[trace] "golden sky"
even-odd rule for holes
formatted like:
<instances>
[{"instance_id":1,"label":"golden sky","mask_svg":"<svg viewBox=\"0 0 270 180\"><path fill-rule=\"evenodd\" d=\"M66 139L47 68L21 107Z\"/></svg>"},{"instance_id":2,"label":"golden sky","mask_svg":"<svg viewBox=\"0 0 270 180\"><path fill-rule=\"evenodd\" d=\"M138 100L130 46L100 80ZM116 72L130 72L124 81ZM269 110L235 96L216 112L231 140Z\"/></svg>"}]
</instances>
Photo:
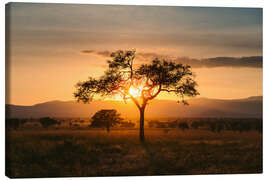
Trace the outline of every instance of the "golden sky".
<instances>
[{"instance_id":1,"label":"golden sky","mask_svg":"<svg viewBox=\"0 0 270 180\"><path fill-rule=\"evenodd\" d=\"M101 52L136 48L137 52L145 55L149 54L162 55L181 61L183 57L202 61L209 58L222 57L216 60L214 65L209 64L197 66L194 64L193 70L196 74L196 79L199 85L200 97L231 99L262 95L262 69L260 65L256 66L258 60L253 58L247 63L236 58L255 56L262 56L262 9L254 8L216 8L129 6L80 5L12 3L8 16L10 21L10 38L9 49L10 53L9 62L10 86L8 103L20 105L29 105L52 100L73 100L74 85L80 80L85 80L90 76L101 76L106 67L106 57ZM175 99L174 97L163 94L158 97L164 99ZM229 62L225 57L233 57L237 59ZM92 51L96 53L83 53L83 50ZM143 63L151 61L148 56ZM138 63L142 63L142 59L138 59Z\"/></svg>"}]
</instances>

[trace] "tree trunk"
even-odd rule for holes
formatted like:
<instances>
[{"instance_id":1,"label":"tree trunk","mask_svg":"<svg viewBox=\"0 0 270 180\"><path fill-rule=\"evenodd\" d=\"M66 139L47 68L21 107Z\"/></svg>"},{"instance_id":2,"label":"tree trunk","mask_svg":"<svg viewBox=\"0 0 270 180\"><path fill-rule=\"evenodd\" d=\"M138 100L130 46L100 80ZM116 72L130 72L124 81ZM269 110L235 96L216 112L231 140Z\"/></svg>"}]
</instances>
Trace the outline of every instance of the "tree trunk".
<instances>
[{"instance_id":1,"label":"tree trunk","mask_svg":"<svg viewBox=\"0 0 270 180\"><path fill-rule=\"evenodd\" d=\"M144 142L144 114L145 108L141 108L139 109L140 111L140 141L143 142Z\"/></svg>"}]
</instances>

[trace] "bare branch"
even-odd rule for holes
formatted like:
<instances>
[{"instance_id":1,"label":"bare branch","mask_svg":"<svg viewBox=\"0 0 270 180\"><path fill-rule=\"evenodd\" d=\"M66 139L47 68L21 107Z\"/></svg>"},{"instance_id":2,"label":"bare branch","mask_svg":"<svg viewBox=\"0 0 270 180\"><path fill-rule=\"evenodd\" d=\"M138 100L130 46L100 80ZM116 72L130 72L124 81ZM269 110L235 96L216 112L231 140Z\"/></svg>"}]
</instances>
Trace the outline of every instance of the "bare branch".
<instances>
[{"instance_id":1,"label":"bare branch","mask_svg":"<svg viewBox=\"0 0 270 180\"><path fill-rule=\"evenodd\" d=\"M154 99L161 91L161 85L160 83L158 91L152 96L151 95L148 99L147 97L147 101L150 100Z\"/></svg>"}]
</instances>

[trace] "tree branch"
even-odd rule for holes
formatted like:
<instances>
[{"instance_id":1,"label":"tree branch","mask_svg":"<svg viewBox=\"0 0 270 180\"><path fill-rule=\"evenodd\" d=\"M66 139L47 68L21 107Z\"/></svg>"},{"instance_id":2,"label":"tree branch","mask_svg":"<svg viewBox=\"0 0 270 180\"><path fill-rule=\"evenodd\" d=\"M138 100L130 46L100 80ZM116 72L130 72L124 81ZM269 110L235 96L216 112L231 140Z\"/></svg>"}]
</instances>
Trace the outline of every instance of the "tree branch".
<instances>
[{"instance_id":1,"label":"tree branch","mask_svg":"<svg viewBox=\"0 0 270 180\"><path fill-rule=\"evenodd\" d=\"M118 91L123 95L123 99L126 103L126 99L131 99L140 110L141 107L139 103L136 98L131 95L131 94L127 92L128 93L125 93L121 91ZM128 96L130 97L127 97Z\"/></svg>"},{"instance_id":2,"label":"tree branch","mask_svg":"<svg viewBox=\"0 0 270 180\"><path fill-rule=\"evenodd\" d=\"M132 100L140 110L141 108L141 106L140 106L138 101L136 100L137 99L132 96L129 97L132 99Z\"/></svg>"},{"instance_id":3,"label":"tree branch","mask_svg":"<svg viewBox=\"0 0 270 180\"><path fill-rule=\"evenodd\" d=\"M158 91L152 96L151 95L148 99L147 97L147 101L150 100L154 99L161 91L161 85L160 83Z\"/></svg>"},{"instance_id":4,"label":"tree branch","mask_svg":"<svg viewBox=\"0 0 270 180\"><path fill-rule=\"evenodd\" d=\"M176 92L176 90L175 89L171 90L167 89L161 89L161 91L165 91L170 93L171 92Z\"/></svg>"}]
</instances>

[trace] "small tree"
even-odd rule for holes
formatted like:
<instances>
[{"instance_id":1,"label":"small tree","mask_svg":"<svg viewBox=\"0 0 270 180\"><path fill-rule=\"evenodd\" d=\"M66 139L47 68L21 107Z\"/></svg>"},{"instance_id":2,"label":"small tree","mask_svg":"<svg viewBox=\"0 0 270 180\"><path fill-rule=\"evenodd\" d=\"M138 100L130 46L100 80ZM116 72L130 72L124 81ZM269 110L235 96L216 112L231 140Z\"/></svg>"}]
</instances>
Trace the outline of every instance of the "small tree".
<instances>
[{"instance_id":1,"label":"small tree","mask_svg":"<svg viewBox=\"0 0 270 180\"><path fill-rule=\"evenodd\" d=\"M184 131L185 130L189 129L189 126L187 122L182 122L180 123L179 123L178 127L182 130Z\"/></svg>"},{"instance_id":2,"label":"small tree","mask_svg":"<svg viewBox=\"0 0 270 180\"><path fill-rule=\"evenodd\" d=\"M177 126L177 121L169 121L168 123L168 127L171 128L176 128Z\"/></svg>"},{"instance_id":3,"label":"small tree","mask_svg":"<svg viewBox=\"0 0 270 180\"><path fill-rule=\"evenodd\" d=\"M157 58L153 60L151 64L142 64L136 70L134 66L135 54L135 50L127 51L119 50L111 54L112 60L108 60L108 69L106 70L104 75L97 79L91 77L86 81L77 83L77 91L73 94L77 100L86 103L91 101L95 95L108 96L121 95L124 101L128 99L132 100L137 107L140 113L140 139L142 143L144 140L144 117L145 109L149 102L158 96L161 92L172 93L178 95L186 106L188 104L184 99L185 96L193 97L199 94L196 89L197 84L193 78L194 76L189 65L183 65L172 61L162 60Z\"/></svg>"},{"instance_id":4,"label":"small tree","mask_svg":"<svg viewBox=\"0 0 270 180\"><path fill-rule=\"evenodd\" d=\"M48 127L53 125L58 124L58 121L49 117L42 117L44 118L40 118L40 120L39 120L41 124L44 128L48 128Z\"/></svg>"},{"instance_id":5,"label":"small tree","mask_svg":"<svg viewBox=\"0 0 270 180\"><path fill-rule=\"evenodd\" d=\"M123 119L124 118L121 118L119 113L114 109L108 110L109 109L104 109L95 113L93 117L91 119L92 121L90 127L102 127L107 129L107 132L109 132L111 127L115 126L116 125L121 123Z\"/></svg>"},{"instance_id":6,"label":"small tree","mask_svg":"<svg viewBox=\"0 0 270 180\"><path fill-rule=\"evenodd\" d=\"M194 129L198 129L200 125L201 124L197 121L193 121L191 124L191 127Z\"/></svg>"}]
</instances>

